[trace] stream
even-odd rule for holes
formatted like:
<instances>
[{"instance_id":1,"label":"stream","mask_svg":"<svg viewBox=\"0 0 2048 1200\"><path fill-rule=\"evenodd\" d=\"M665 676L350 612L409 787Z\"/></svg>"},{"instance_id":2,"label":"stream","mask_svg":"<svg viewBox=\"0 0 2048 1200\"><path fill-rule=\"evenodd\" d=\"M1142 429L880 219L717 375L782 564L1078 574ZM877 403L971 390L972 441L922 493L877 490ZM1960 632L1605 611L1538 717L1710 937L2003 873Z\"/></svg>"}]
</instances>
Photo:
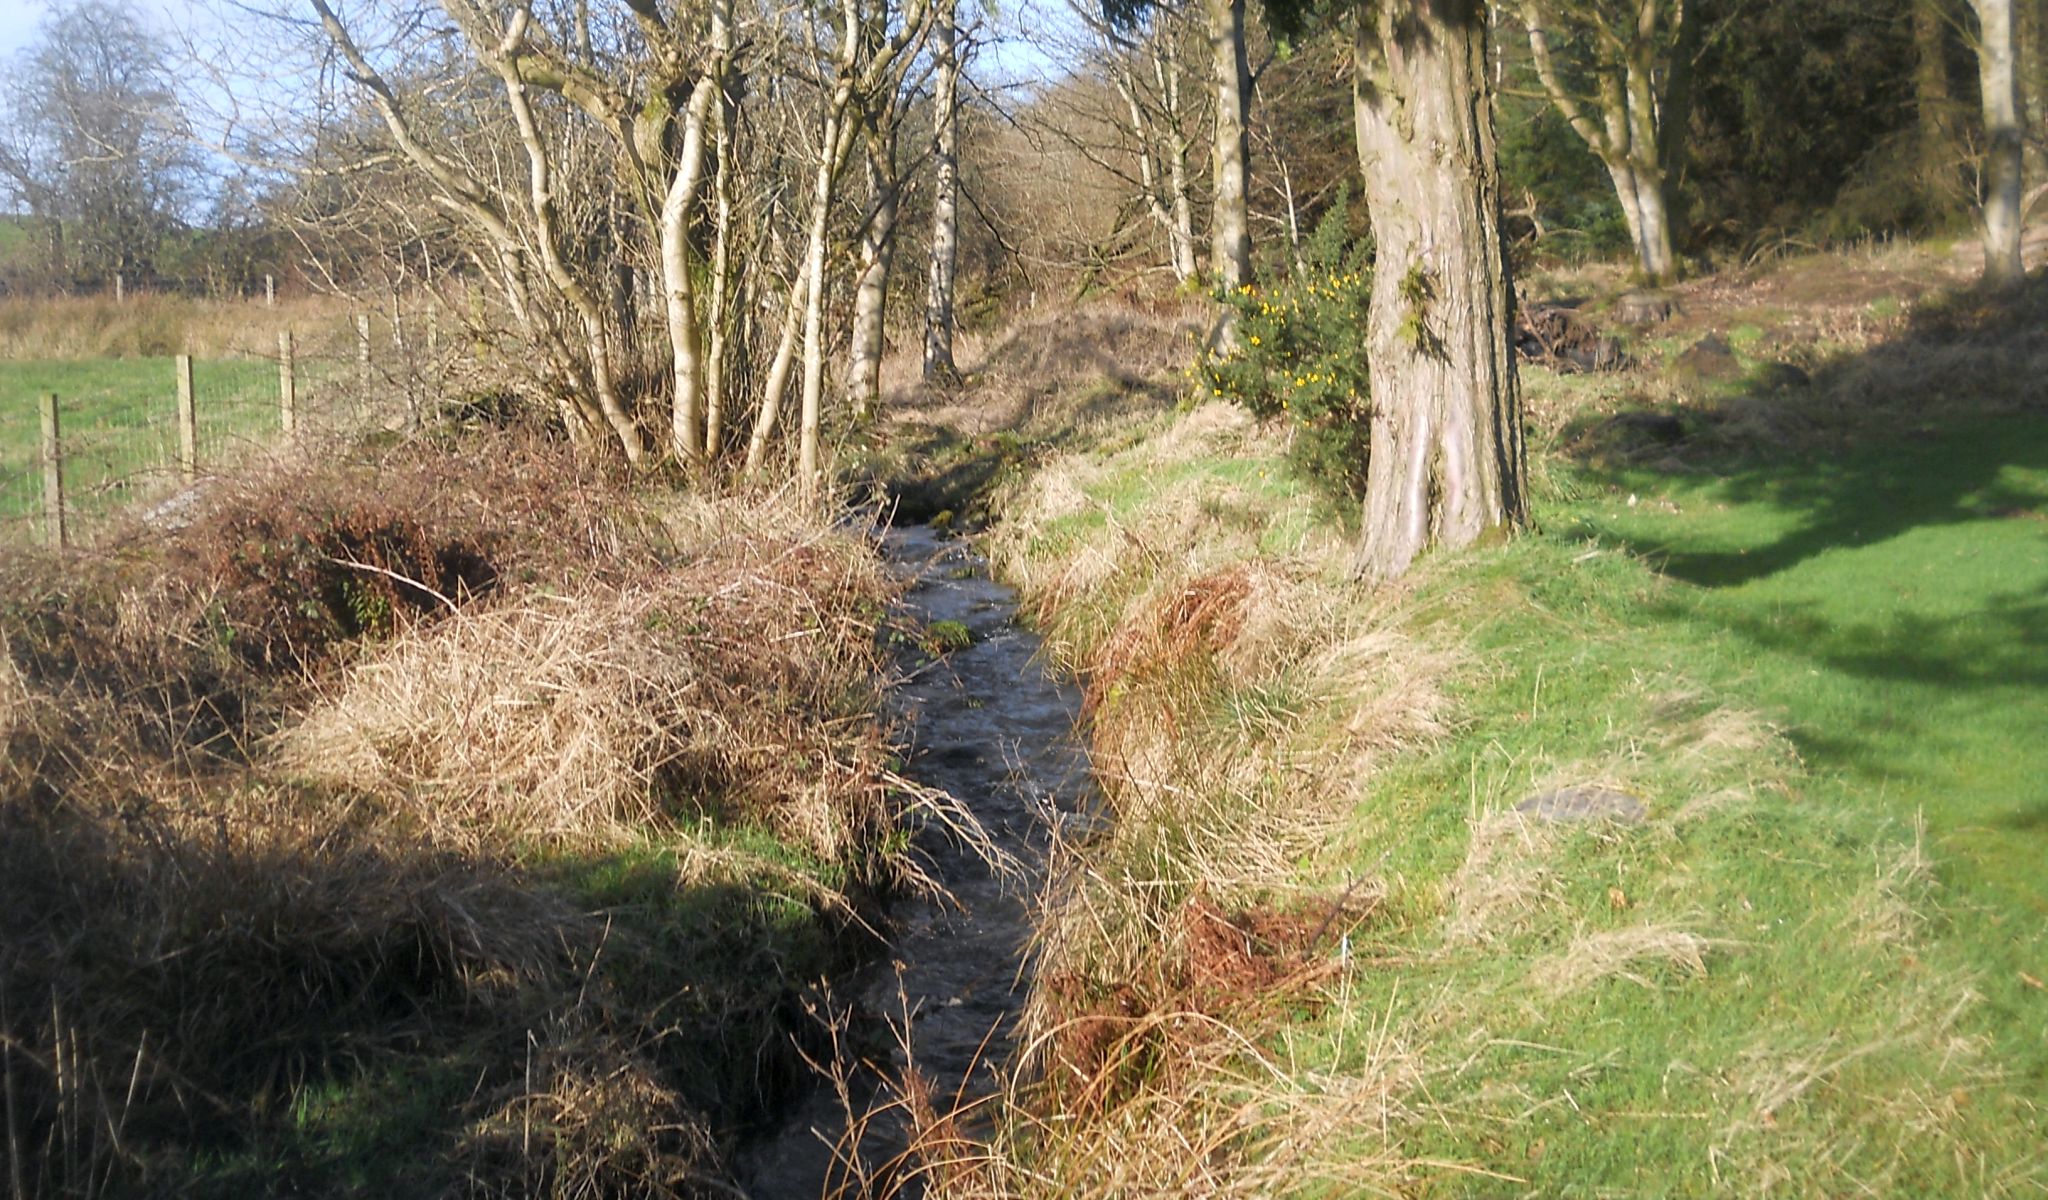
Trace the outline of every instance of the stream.
<instances>
[{"instance_id":1,"label":"stream","mask_svg":"<svg viewBox=\"0 0 2048 1200\"><path fill-rule=\"evenodd\" d=\"M957 797L984 826L993 844L1021 869L1004 879L970 849L940 836L920 843L935 877L953 894L958 907L910 897L888 907L888 953L838 987L837 1001L898 1022L907 1008L912 1054L942 1107L955 1096L986 1096L1014 1046L1015 1025L1028 989L1031 904L1041 885L1048 841L1046 814L1085 811L1091 786L1085 749L1074 737L1080 694L1038 661L1040 638L1015 623L1016 593L990 579L987 561L962 540L921 525L889 530L883 540L884 554L910 585L901 605L920 622L957 621L972 635L970 645L910 670L909 678L892 691L892 716L913 735L905 776ZM848 1183L831 1150L849 1124L834 1089L822 1086L792 1107L785 1122L741 1152L738 1178L751 1200L811 1200ZM863 1142L862 1159L875 1166L903 1145L901 1126L880 1121ZM853 1077L853 1103L861 1108L887 1097L881 1081L865 1070ZM903 1067L898 1049L887 1069Z\"/></svg>"}]
</instances>

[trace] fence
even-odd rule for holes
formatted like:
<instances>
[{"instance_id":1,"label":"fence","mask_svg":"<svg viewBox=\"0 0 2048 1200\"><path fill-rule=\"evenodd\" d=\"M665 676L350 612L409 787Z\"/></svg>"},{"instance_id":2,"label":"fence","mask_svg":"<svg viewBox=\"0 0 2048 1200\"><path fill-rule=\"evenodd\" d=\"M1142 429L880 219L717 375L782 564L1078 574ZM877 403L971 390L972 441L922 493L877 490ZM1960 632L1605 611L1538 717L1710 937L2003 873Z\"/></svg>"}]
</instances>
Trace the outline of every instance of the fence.
<instances>
[{"instance_id":1,"label":"fence","mask_svg":"<svg viewBox=\"0 0 2048 1200\"><path fill-rule=\"evenodd\" d=\"M390 317L359 316L342 328L278 332L275 346L263 353L249 347L233 357L0 361L0 540L61 545L88 539L98 520L138 501L160 501L244 463L253 455L298 441L381 428L399 429L419 423L423 398L434 393L439 351L437 311L430 310L418 330Z\"/></svg>"}]
</instances>

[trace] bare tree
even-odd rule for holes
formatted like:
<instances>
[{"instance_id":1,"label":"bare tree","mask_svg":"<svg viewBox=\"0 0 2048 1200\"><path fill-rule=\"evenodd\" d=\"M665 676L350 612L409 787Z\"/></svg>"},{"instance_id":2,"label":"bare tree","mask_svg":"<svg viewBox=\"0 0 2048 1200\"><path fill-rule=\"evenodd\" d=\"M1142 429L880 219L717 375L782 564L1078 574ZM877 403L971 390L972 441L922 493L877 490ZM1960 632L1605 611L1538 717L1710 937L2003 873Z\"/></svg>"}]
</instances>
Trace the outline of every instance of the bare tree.
<instances>
[{"instance_id":1,"label":"bare tree","mask_svg":"<svg viewBox=\"0 0 2048 1200\"><path fill-rule=\"evenodd\" d=\"M1549 98L1577 134L1599 157L1614 185L1643 276L1652 283L1670 283L1679 273L1672 220L1672 195L1690 103L1690 80L1696 19L1688 13L1687 0L1522 0L1522 14L1538 75Z\"/></svg>"},{"instance_id":2,"label":"bare tree","mask_svg":"<svg viewBox=\"0 0 2048 1200\"><path fill-rule=\"evenodd\" d=\"M162 39L147 30L132 10L108 0L84 0L54 12L41 28L36 42L17 57L0 89L0 185L47 227L52 275L148 274L162 237L181 224L201 174Z\"/></svg>"}]
</instances>

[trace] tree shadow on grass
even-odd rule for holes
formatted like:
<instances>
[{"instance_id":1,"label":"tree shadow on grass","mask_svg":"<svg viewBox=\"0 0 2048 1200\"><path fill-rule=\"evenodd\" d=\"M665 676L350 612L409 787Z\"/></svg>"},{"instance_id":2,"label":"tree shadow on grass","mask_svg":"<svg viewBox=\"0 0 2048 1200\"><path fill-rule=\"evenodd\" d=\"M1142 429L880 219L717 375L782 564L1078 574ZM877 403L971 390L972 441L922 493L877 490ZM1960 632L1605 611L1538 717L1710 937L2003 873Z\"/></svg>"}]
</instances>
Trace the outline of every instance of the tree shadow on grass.
<instances>
[{"instance_id":1,"label":"tree shadow on grass","mask_svg":"<svg viewBox=\"0 0 2048 1200\"><path fill-rule=\"evenodd\" d=\"M2038 273L2017 290L2001 294L1962 292L1917 309L1905 333L1866 351L1827 362L1806 383L1790 386L1768 364L1738 386L1688 402L1583 421L1565 432L1566 452L1588 468L1595 480L1618 486L1641 486L1645 474L1718 478L1717 497L1733 504L1762 504L1800 516L1799 526L1768 544L1730 548L1635 544L1610 530L1595 532L1605 540L1628 544L1671 576L1707 587L1735 586L1777 573L1833 549L1879 543L1915 528L1996 518L2037 521L2048 538L2048 485L2010 479L2008 468L2048 469L2048 276Z\"/></svg>"},{"instance_id":2,"label":"tree shadow on grass","mask_svg":"<svg viewBox=\"0 0 2048 1200\"><path fill-rule=\"evenodd\" d=\"M1590 423L1567 445L1595 481L1619 492L1658 492L1669 482L1685 491L1683 519L1582 513L1580 528L1599 542L1627 550L1699 590L1675 593L1656 608L1656 619L1726 631L1748 652L1780 663L1752 677L1767 704L1789 709L1790 735L1808 761L1873 786L1904 785L1940 802L1965 823L2039 836L2048 826L2048 807L2024 782L2028 762L2045 762L2026 734L2024 714L2048 688L2048 576L2028 564L2048 565L2048 276L2035 276L2021 291L1996 298L1968 292L1922 309L1904 335L1864 353L1828 363L1804 386L1752 384L1629 419ZM1676 427L1684 436L1651 447L1614 442ZM1852 683L1807 686L1805 667ZM1944 535L1887 544L1928 529Z\"/></svg>"}]
</instances>

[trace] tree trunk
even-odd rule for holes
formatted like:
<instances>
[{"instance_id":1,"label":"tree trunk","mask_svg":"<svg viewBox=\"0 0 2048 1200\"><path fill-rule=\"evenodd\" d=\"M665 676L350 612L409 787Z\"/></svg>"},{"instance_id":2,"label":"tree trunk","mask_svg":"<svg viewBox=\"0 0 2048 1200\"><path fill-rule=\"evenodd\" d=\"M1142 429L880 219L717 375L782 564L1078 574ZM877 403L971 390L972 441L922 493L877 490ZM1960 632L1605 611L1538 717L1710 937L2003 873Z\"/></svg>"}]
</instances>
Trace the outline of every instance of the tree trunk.
<instances>
[{"instance_id":1,"label":"tree trunk","mask_svg":"<svg viewBox=\"0 0 2048 1200\"><path fill-rule=\"evenodd\" d=\"M880 399L880 369L885 350L885 323L887 295L894 258L899 186L895 163L895 132L893 122L885 129L876 129L870 121L866 170L872 204L860 241L861 267L857 282L849 359L849 395L855 420L870 420Z\"/></svg>"},{"instance_id":2,"label":"tree trunk","mask_svg":"<svg viewBox=\"0 0 2048 1200\"><path fill-rule=\"evenodd\" d=\"M1680 272L1672 219L1672 181L1681 161L1685 124L1689 121L1691 57L1695 33L1683 2L1672 4L1660 30L1660 0L1635 0L1625 22L1608 25L1599 13L1588 16L1596 28L1587 31L1598 57L1591 69L1597 88L1598 124L1552 62L1551 33L1556 20L1545 0L1524 0L1523 15L1536 71L1554 107L1601 161L1611 177L1643 278L1654 286L1675 282ZM1666 38L1671 45L1660 56L1660 47Z\"/></svg>"},{"instance_id":3,"label":"tree trunk","mask_svg":"<svg viewBox=\"0 0 2048 1200\"><path fill-rule=\"evenodd\" d=\"M729 77L714 112L714 189L712 271L712 290L706 324L709 332L706 355L705 424L704 448L706 460L716 460L722 451L729 368L729 333L733 311L732 242L734 235L733 178L737 168L733 148L737 116L738 90Z\"/></svg>"},{"instance_id":4,"label":"tree trunk","mask_svg":"<svg viewBox=\"0 0 2048 1200\"><path fill-rule=\"evenodd\" d=\"M953 352L958 231L958 83L960 72L956 0L939 0L934 10L935 68L933 217L926 312L923 375L928 380L953 380L958 374Z\"/></svg>"},{"instance_id":5,"label":"tree trunk","mask_svg":"<svg viewBox=\"0 0 2048 1200\"><path fill-rule=\"evenodd\" d=\"M2023 138L2016 50L2016 22L2011 0L1973 0L1980 21L1979 70L1987 144L1983 209L1983 239L1985 250L1984 282L1996 286L2012 285L2024 277L2021 259L2021 222Z\"/></svg>"},{"instance_id":6,"label":"tree trunk","mask_svg":"<svg viewBox=\"0 0 2048 1200\"><path fill-rule=\"evenodd\" d=\"M1467 546L1494 528L1524 523L1524 458L1517 379L1510 345L1511 291L1500 213L1495 131L1486 68L1484 19L1479 0L1360 0L1355 38L1354 108L1365 194L1377 249L1366 334L1372 401L1367 493L1357 573L1372 582L1397 578L1426 548Z\"/></svg>"},{"instance_id":7,"label":"tree trunk","mask_svg":"<svg viewBox=\"0 0 2048 1200\"><path fill-rule=\"evenodd\" d=\"M1213 204L1211 224L1211 272L1214 282L1229 291L1249 282L1251 246L1247 211L1248 175L1248 114L1250 79L1245 32L1245 0L1204 0L1217 96L1212 164L1213 176Z\"/></svg>"},{"instance_id":8,"label":"tree trunk","mask_svg":"<svg viewBox=\"0 0 2048 1200\"><path fill-rule=\"evenodd\" d=\"M717 78L709 74L697 83L683 111L684 132L677 162L659 216L660 256L663 271L665 308L672 353L673 395L671 409L670 450L677 462L693 469L705 461L702 440L704 395L706 383L702 330L697 308L689 242L696 192L706 153L706 130L717 89Z\"/></svg>"},{"instance_id":9,"label":"tree trunk","mask_svg":"<svg viewBox=\"0 0 2048 1200\"><path fill-rule=\"evenodd\" d=\"M1957 168L1960 156L1955 131L1955 102L1948 74L1947 57L1949 4L1944 0L1912 0L1912 28L1915 51L1914 81L1915 105L1915 153L1914 174L1930 213L1951 212L1957 200Z\"/></svg>"},{"instance_id":10,"label":"tree trunk","mask_svg":"<svg viewBox=\"0 0 2048 1200\"><path fill-rule=\"evenodd\" d=\"M798 483L807 495L812 494L818 482L823 391L825 287L832 193L838 174L841 128L846 116L843 103L827 117L813 193L811 222L801 288L804 295L802 349L803 368L799 433Z\"/></svg>"}]
</instances>

